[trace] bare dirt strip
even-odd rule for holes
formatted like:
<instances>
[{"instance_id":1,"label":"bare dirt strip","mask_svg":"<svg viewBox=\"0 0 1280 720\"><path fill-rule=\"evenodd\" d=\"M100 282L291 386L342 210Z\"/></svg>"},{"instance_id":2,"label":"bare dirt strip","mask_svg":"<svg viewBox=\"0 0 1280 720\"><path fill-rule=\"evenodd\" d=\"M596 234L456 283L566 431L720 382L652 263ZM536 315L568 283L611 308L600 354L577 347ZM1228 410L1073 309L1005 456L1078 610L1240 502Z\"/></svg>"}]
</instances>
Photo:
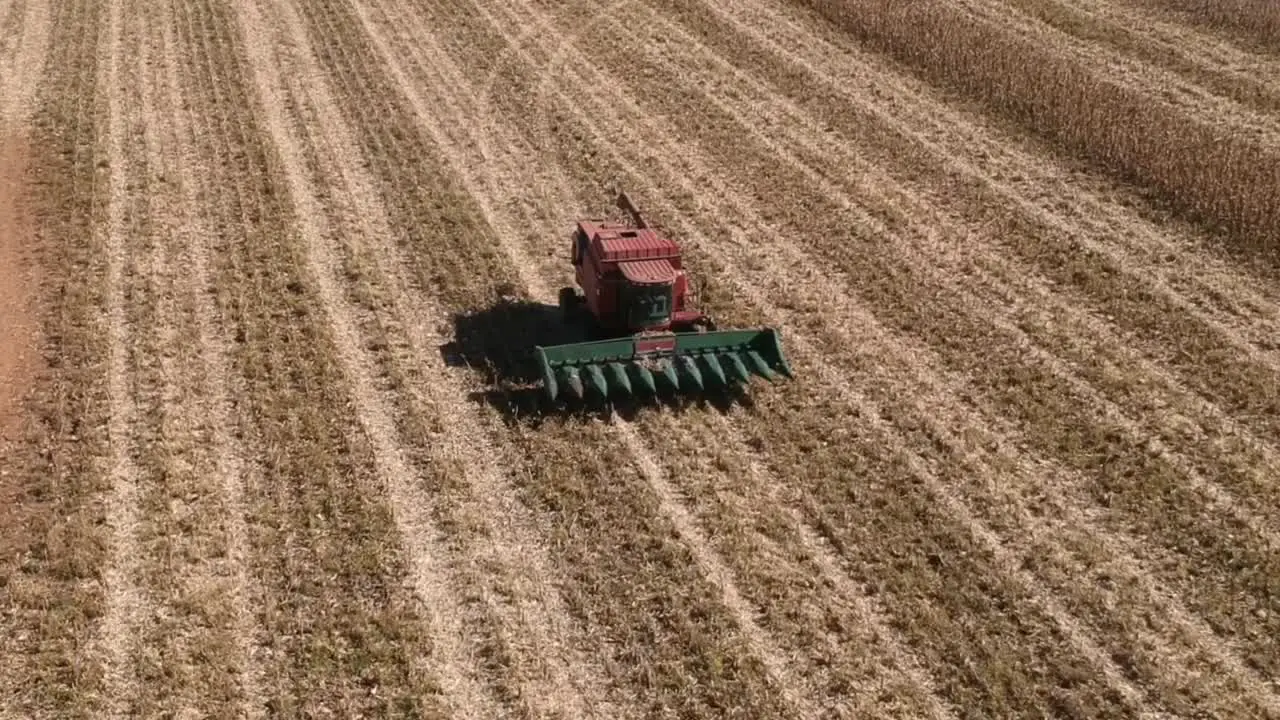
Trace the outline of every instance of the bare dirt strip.
<instances>
[{"instance_id":1,"label":"bare dirt strip","mask_svg":"<svg viewBox=\"0 0 1280 720\"><path fill-rule=\"evenodd\" d=\"M1280 717L1280 442L1280 292L1266 263L1224 250L1227 239L1177 220L1143 193L1099 172L861 45L852 32L789 0L259 0L0 2L0 312L19 340L1 347L0 676L4 717L206 716L614 718L621 717ZM553 325L556 290L570 281L567 232L574 217L608 213L618 184L685 246L704 301L725 326L779 326L798 381L753 387L741 401L531 418L527 402L493 391L491 368ZM1276 57L1144 1L966 0L952 9L1003 36L1028 38L1090 77L1126 86L1192 117L1270 139L1280 126Z\"/></svg>"}]
</instances>

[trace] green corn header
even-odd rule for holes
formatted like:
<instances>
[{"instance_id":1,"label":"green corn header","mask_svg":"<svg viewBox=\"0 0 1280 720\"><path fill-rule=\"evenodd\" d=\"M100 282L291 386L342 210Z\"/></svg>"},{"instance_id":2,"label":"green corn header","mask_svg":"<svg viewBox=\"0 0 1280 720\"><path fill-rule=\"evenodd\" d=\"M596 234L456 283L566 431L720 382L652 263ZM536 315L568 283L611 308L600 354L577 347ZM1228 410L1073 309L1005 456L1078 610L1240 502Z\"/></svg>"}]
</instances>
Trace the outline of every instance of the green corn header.
<instances>
[{"instance_id":1,"label":"green corn header","mask_svg":"<svg viewBox=\"0 0 1280 720\"><path fill-rule=\"evenodd\" d=\"M539 366L546 396L554 402L565 389L578 399L585 397L587 390L593 389L603 397L657 392L662 387L678 392L747 383L752 375L772 381L780 375L790 379L795 377L783 354L779 334L774 328L629 336L624 338L549 346L537 346L533 353Z\"/></svg>"}]
</instances>

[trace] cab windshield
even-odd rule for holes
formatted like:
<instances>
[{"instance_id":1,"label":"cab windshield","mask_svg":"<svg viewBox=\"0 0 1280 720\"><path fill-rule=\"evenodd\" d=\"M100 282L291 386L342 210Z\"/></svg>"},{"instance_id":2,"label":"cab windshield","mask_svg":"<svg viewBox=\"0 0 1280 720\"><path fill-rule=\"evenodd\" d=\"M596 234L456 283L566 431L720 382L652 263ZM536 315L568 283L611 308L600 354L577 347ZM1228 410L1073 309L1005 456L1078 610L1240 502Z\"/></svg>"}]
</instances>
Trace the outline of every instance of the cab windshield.
<instances>
[{"instance_id":1,"label":"cab windshield","mask_svg":"<svg viewBox=\"0 0 1280 720\"><path fill-rule=\"evenodd\" d=\"M628 287L627 299L628 319L631 327L644 327L665 324L670 318L673 288L671 284L654 284L652 285L632 285Z\"/></svg>"}]
</instances>

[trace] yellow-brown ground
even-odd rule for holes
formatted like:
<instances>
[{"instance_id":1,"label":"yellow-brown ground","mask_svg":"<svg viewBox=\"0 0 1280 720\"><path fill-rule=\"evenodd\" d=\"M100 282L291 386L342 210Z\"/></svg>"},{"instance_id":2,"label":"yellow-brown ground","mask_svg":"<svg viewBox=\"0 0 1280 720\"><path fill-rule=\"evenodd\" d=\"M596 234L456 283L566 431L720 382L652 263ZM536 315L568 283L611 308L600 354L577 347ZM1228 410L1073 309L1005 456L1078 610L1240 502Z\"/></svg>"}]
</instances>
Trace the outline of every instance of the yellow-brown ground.
<instances>
[{"instance_id":1,"label":"yellow-brown ground","mask_svg":"<svg viewBox=\"0 0 1280 720\"><path fill-rule=\"evenodd\" d=\"M1280 717L1280 276L1271 260L1280 213L1280 53L1261 40L1274 15L1243 0L1229 23L1176 0L642 0L602 3L579 0L0 0L0 503L0 716L7 718L158 716L193 717ZM574 217L607 212L617 182L681 243L721 324L779 326L799 381L753 388L751 402L530 421L457 357L456 347L520 339L517 311L492 312L501 294L547 304L570 279L566 236Z\"/></svg>"}]
</instances>

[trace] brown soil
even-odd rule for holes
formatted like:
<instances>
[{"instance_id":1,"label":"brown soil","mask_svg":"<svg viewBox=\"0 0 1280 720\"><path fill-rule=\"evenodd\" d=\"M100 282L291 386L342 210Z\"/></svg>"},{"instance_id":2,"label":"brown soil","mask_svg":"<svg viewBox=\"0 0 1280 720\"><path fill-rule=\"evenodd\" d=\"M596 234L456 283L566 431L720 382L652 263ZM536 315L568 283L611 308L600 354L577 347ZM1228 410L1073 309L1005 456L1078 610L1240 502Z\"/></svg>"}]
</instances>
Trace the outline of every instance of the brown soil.
<instances>
[{"instance_id":1,"label":"brown soil","mask_svg":"<svg viewBox=\"0 0 1280 720\"><path fill-rule=\"evenodd\" d=\"M24 141L11 135L0 136L0 325L4 328L5 342L0 345L0 446L16 439L22 425L22 401L32 388L38 369L39 327L34 303L37 284L31 252L34 236L31 230L31 216L27 209L25 177L27 164L27 147Z\"/></svg>"},{"instance_id":2,"label":"brown soil","mask_svg":"<svg viewBox=\"0 0 1280 720\"><path fill-rule=\"evenodd\" d=\"M35 236L28 206L27 169L29 149L24 139L13 134L0 134L0 326L5 340L0 345L0 559L0 572L7 573L11 559L26 549L32 538L28 520L39 509L39 500L31 494L34 482L26 462L30 449L25 445L30 429L27 420L26 401L36 393L41 367L38 304L38 268L34 251Z\"/></svg>"}]
</instances>

